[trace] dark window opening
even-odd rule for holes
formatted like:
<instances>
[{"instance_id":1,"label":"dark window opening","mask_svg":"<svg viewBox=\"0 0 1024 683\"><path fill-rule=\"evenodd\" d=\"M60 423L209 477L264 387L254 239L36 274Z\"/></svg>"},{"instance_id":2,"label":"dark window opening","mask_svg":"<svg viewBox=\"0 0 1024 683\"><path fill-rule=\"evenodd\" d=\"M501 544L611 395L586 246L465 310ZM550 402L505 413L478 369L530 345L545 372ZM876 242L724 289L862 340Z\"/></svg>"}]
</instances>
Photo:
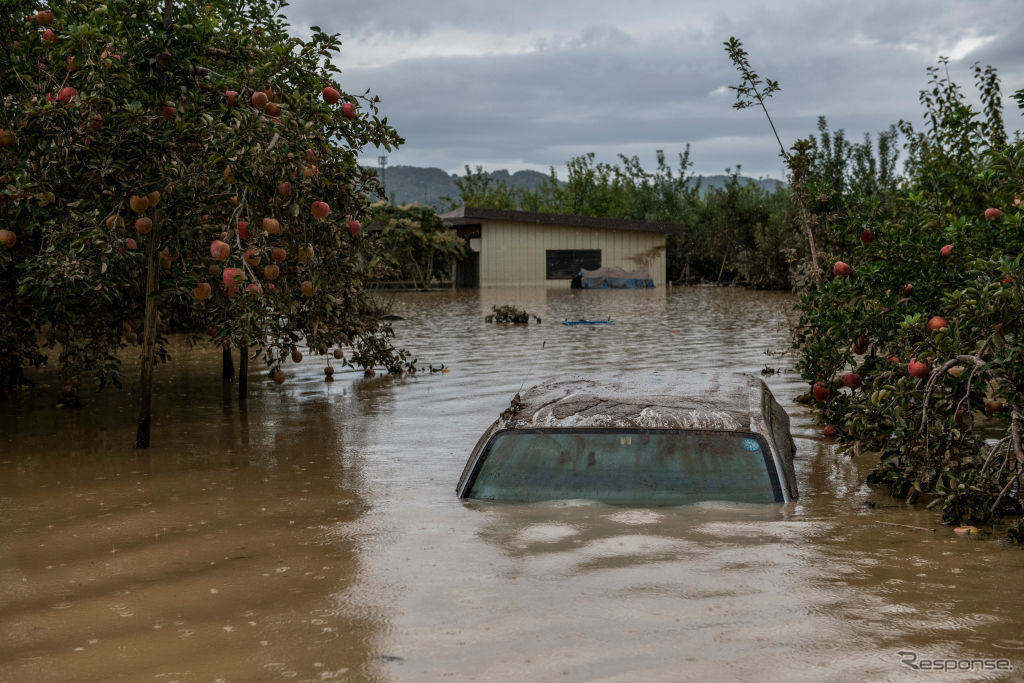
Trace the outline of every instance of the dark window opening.
<instances>
[{"instance_id":1,"label":"dark window opening","mask_svg":"<svg viewBox=\"0 0 1024 683\"><path fill-rule=\"evenodd\" d=\"M593 270L601 267L601 250L546 250L546 279L571 279L577 275L580 269Z\"/></svg>"}]
</instances>

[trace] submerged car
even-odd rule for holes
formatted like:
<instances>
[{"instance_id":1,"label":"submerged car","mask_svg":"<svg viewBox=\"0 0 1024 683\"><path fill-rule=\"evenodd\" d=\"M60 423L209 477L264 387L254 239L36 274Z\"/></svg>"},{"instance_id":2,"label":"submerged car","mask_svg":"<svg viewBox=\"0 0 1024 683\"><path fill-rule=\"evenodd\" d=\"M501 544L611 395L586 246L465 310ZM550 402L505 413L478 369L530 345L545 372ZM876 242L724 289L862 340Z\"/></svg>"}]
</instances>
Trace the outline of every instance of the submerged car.
<instances>
[{"instance_id":1,"label":"submerged car","mask_svg":"<svg viewBox=\"0 0 1024 683\"><path fill-rule=\"evenodd\" d=\"M608 379L570 377L539 384L513 398L510 405L481 437L470 456L456 489L460 498L513 502L585 499L620 505L679 505L705 501L753 503L783 503L798 497L793 465L795 447L790 431L789 418L762 379L751 375L657 372Z\"/></svg>"}]
</instances>

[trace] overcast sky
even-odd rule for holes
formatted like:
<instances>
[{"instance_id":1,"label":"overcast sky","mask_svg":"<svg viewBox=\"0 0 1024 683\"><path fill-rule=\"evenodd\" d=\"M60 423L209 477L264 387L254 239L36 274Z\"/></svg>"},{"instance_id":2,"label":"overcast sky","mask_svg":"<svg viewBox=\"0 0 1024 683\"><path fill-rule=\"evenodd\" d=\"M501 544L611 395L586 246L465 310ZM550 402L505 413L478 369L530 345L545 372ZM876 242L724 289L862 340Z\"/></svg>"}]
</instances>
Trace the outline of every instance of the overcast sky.
<instances>
[{"instance_id":1,"label":"overcast sky","mask_svg":"<svg viewBox=\"0 0 1024 683\"><path fill-rule=\"evenodd\" d=\"M721 0L701 3L653 0L293 0L285 13L298 31L313 24L342 35L341 85L355 94L369 88L382 99L382 110L407 143L389 155L389 165L435 166L458 173L464 165L545 171L554 165L564 179L564 162L576 155L595 151L599 160L614 161L617 154L638 155L646 167L654 166L655 150L663 149L671 160L689 143L695 172L713 175L741 164L744 175L783 178L784 173L769 126L758 109L731 109L738 77L721 46L731 35L741 39L760 75L779 80L782 90L768 102L784 143L814 132L819 114L854 137L881 131L902 118L919 124L918 91L926 85L926 69L942 54L951 57L951 76L968 87L974 61L995 65L1002 75L1008 126L1017 131L1024 123L1008 94L1024 86L1024 0L848 0L841 2L778 0ZM366 161L375 163L375 151L368 150Z\"/></svg>"}]
</instances>

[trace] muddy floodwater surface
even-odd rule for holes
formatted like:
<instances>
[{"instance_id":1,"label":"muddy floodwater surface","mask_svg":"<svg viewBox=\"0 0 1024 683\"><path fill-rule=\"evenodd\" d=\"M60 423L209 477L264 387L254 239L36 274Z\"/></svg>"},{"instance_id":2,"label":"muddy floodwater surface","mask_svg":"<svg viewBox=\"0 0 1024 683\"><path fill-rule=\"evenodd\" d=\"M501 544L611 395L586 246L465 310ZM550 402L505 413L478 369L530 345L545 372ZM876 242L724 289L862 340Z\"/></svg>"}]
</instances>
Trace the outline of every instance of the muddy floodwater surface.
<instances>
[{"instance_id":1,"label":"muddy floodwater surface","mask_svg":"<svg viewBox=\"0 0 1024 683\"><path fill-rule=\"evenodd\" d=\"M651 291L491 290L400 294L394 300L396 339L425 365L445 363L451 372L400 377L340 371L325 384L322 358L287 364L288 382L279 386L267 380L261 363L252 364L249 400L240 405L220 381L220 353L172 343L173 363L158 367L152 449L135 452L132 381L125 391L83 392L88 407L70 412L53 408L59 386L8 394L0 405L0 681L507 680L946 680L1024 679L1024 552L997 541L955 536L932 512L906 506L863 484L872 462L837 454L795 396L806 389L786 355L793 298L786 294L695 288ZM582 502L509 505L460 502L453 490L474 442L522 386L567 373L619 372L640 382L650 369L760 371L767 367L781 371L764 377L792 418L800 499L788 505L707 504L668 508L622 508ZM932 660L1003 660L1015 670L925 674L911 667ZM502 327L482 321L492 304L514 303L543 318L540 325ZM562 319L611 319L615 324L593 328L562 326ZM45 384L57 381L45 371L33 377Z\"/></svg>"}]
</instances>

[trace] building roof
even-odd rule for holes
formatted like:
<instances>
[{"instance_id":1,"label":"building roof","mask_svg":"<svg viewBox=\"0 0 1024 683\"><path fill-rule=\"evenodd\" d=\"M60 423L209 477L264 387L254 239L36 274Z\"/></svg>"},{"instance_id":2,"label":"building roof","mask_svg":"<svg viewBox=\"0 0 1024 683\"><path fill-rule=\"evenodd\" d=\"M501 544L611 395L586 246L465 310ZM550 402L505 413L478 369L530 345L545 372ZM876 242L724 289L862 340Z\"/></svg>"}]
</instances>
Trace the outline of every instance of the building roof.
<instances>
[{"instance_id":1,"label":"building roof","mask_svg":"<svg viewBox=\"0 0 1024 683\"><path fill-rule=\"evenodd\" d=\"M677 234L687 232L687 227L681 224L652 222L574 215L539 213L504 209L481 208L464 206L441 215L442 219L455 227L466 226L478 226L485 222L494 221L518 223L569 226L588 228L648 232L667 234Z\"/></svg>"}]
</instances>

